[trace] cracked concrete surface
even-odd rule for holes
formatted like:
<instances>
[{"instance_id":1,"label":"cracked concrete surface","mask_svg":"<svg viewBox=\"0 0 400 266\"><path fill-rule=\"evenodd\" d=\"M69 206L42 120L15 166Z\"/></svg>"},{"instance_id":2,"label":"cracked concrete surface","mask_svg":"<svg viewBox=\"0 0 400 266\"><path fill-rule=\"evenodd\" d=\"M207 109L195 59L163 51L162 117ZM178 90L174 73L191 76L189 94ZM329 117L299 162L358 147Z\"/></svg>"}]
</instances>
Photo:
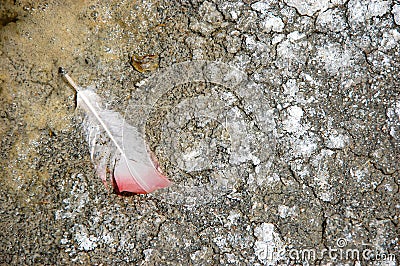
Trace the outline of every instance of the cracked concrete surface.
<instances>
[{"instance_id":1,"label":"cracked concrete surface","mask_svg":"<svg viewBox=\"0 0 400 266\"><path fill-rule=\"evenodd\" d=\"M0 2L0 100L1 172L0 185L0 260L1 264L186 265L399 265L400 165L400 1L362 0L170 1L38 1L18 0ZM59 66L68 68L72 77L83 86L94 86L110 108L125 113L131 103L146 98L149 91L141 87L142 82L158 71L139 73L129 63L131 55L158 55L160 72L183 62L200 60L215 61L240 70L253 82L239 93L240 88L204 81L177 84L170 90L161 92L146 123L146 139L164 171L175 184L167 190L147 195L119 196L106 188L95 174L83 132L81 118L76 115L74 93L56 73ZM263 113L270 119L268 134L263 136L264 127L257 115ZM254 91L264 102L253 100Z\"/></svg>"}]
</instances>

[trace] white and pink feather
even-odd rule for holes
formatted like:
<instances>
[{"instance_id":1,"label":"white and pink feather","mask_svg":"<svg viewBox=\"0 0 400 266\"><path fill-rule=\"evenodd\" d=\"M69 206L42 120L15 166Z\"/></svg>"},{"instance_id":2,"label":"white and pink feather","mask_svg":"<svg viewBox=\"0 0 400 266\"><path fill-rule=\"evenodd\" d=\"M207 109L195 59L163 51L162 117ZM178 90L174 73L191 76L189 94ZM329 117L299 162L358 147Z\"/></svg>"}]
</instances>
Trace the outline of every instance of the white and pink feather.
<instances>
[{"instance_id":1,"label":"white and pink feather","mask_svg":"<svg viewBox=\"0 0 400 266\"><path fill-rule=\"evenodd\" d=\"M120 113L106 109L102 103L101 98L90 88L84 88L78 87L68 75L64 73L65 78L77 92L78 107L82 108L86 116L83 127L86 132L87 138L89 145L91 158L95 165L96 171L103 181L107 184L107 169L112 169L111 182L118 193L125 192L129 192L141 194L153 192L158 189L167 187L172 183L160 172L157 162L150 152L143 138L137 128L127 123Z\"/></svg>"}]
</instances>

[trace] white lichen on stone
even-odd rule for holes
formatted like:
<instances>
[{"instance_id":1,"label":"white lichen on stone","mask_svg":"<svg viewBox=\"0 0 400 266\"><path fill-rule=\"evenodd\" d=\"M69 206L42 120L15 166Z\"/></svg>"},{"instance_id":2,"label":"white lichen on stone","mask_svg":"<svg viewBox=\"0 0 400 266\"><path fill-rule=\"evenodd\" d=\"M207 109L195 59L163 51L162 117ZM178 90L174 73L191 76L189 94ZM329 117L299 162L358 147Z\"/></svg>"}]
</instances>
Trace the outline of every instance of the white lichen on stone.
<instances>
[{"instance_id":1,"label":"white lichen on stone","mask_svg":"<svg viewBox=\"0 0 400 266\"><path fill-rule=\"evenodd\" d=\"M263 14L266 14L270 8L270 1L260 1L253 3L251 6L252 9L259 12Z\"/></svg>"},{"instance_id":2,"label":"white lichen on stone","mask_svg":"<svg viewBox=\"0 0 400 266\"><path fill-rule=\"evenodd\" d=\"M326 71L332 75L337 75L341 71L345 70L351 66L353 57L349 49L343 49L340 44L329 44L324 46L317 48L317 56L316 60L322 62Z\"/></svg>"},{"instance_id":3,"label":"white lichen on stone","mask_svg":"<svg viewBox=\"0 0 400 266\"><path fill-rule=\"evenodd\" d=\"M280 181L279 175L275 173L274 173L271 175L267 176L265 180L268 184L279 183Z\"/></svg>"},{"instance_id":4,"label":"white lichen on stone","mask_svg":"<svg viewBox=\"0 0 400 266\"><path fill-rule=\"evenodd\" d=\"M280 17L275 16L271 14L268 14L266 18L261 22L261 27L263 30L264 31L268 33L272 31L277 32L282 32L285 26L284 22L283 21Z\"/></svg>"},{"instance_id":5,"label":"white lichen on stone","mask_svg":"<svg viewBox=\"0 0 400 266\"><path fill-rule=\"evenodd\" d=\"M390 50L396 48L396 46L399 46L400 40L400 33L396 30L398 29L393 29L386 32L384 32L381 40L379 50L385 52Z\"/></svg>"},{"instance_id":6,"label":"white lichen on stone","mask_svg":"<svg viewBox=\"0 0 400 266\"><path fill-rule=\"evenodd\" d=\"M320 11L324 11L334 6L342 4L346 1L343 0L285 0L285 3L290 6L296 8L296 10L302 15L304 15L313 16L316 12Z\"/></svg>"},{"instance_id":7,"label":"white lichen on stone","mask_svg":"<svg viewBox=\"0 0 400 266\"><path fill-rule=\"evenodd\" d=\"M286 40L280 41L276 48L276 52L277 58L275 64L280 68L284 68L289 70L292 68L292 64L299 65L303 65L306 61L306 59L309 54L310 45L307 39L303 33L293 32L287 35Z\"/></svg>"},{"instance_id":8,"label":"white lichen on stone","mask_svg":"<svg viewBox=\"0 0 400 266\"><path fill-rule=\"evenodd\" d=\"M288 117L283 122L283 129L288 132L291 133L299 132L304 130L302 125L300 122L302 117L304 113L302 109L298 106L291 106L287 108Z\"/></svg>"},{"instance_id":9,"label":"white lichen on stone","mask_svg":"<svg viewBox=\"0 0 400 266\"><path fill-rule=\"evenodd\" d=\"M223 21L223 17L222 15L217 9L215 4L211 2L206 1L200 6L199 11L199 13L203 20L213 25L221 23Z\"/></svg>"},{"instance_id":10,"label":"white lichen on stone","mask_svg":"<svg viewBox=\"0 0 400 266\"><path fill-rule=\"evenodd\" d=\"M368 2L368 13L370 17L379 17L385 15L390 9L390 5L391 1L372 0Z\"/></svg>"},{"instance_id":11,"label":"white lichen on stone","mask_svg":"<svg viewBox=\"0 0 400 266\"><path fill-rule=\"evenodd\" d=\"M228 247L228 243L227 240L225 236L224 236L221 235L214 238L213 237L213 242L217 245L220 250L224 252L229 252L232 250Z\"/></svg>"},{"instance_id":12,"label":"white lichen on stone","mask_svg":"<svg viewBox=\"0 0 400 266\"><path fill-rule=\"evenodd\" d=\"M227 222L225 225L225 226L230 227L234 225L237 225L239 218L240 220L241 214L241 213L235 210L231 210L233 211L230 211L229 216L227 218L228 221Z\"/></svg>"},{"instance_id":13,"label":"white lichen on stone","mask_svg":"<svg viewBox=\"0 0 400 266\"><path fill-rule=\"evenodd\" d=\"M243 11L237 21L235 28L243 32L247 32L255 28L255 24L256 26L259 19L257 12L250 10L245 10L247 11Z\"/></svg>"},{"instance_id":14,"label":"white lichen on stone","mask_svg":"<svg viewBox=\"0 0 400 266\"><path fill-rule=\"evenodd\" d=\"M293 158L300 157L306 158L310 157L317 148L318 147L317 143L317 139L313 136L306 136L301 139L295 138L293 140L291 144L292 150L293 148L291 155L290 153L290 157L295 157Z\"/></svg>"},{"instance_id":15,"label":"white lichen on stone","mask_svg":"<svg viewBox=\"0 0 400 266\"><path fill-rule=\"evenodd\" d=\"M353 26L357 24L363 24L365 20L374 17L378 17L382 16L387 13L390 9L390 1L374 0L350 0L348 3L348 9L349 13L348 17L349 23Z\"/></svg>"},{"instance_id":16,"label":"white lichen on stone","mask_svg":"<svg viewBox=\"0 0 400 266\"><path fill-rule=\"evenodd\" d=\"M333 200L334 196L331 191L332 187L330 183L331 177L329 171L329 167L326 163L326 158L334 155L336 153L332 151L324 149L310 161L311 164L316 171L314 175L314 180L315 186L319 188L316 192L318 196L322 201L329 202Z\"/></svg>"},{"instance_id":17,"label":"white lichen on stone","mask_svg":"<svg viewBox=\"0 0 400 266\"><path fill-rule=\"evenodd\" d=\"M349 11L348 18L350 23L352 24L361 23L365 21L366 15L368 13L368 9L367 5L363 4L363 2L359 0L350 0L348 4L348 13Z\"/></svg>"},{"instance_id":18,"label":"white lichen on stone","mask_svg":"<svg viewBox=\"0 0 400 266\"><path fill-rule=\"evenodd\" d=\"M223 1L219 7L225 18L229 20L236 21L239 17L241 14L241 7L245 4L241 2L233 2Z\"/></svg>"},{"instance_id":19,"label":"white lichen on stone","mask_svg":"<svg viewBox=\"0 0 400 266\"><path fill-rule=\"evenodd\" d=\"M219 27L223 24L223 18L222 14L218 11L214 3L213 3L206 1L200 6L199 11L200 20L195 17L191 17L190 24L189 26L191 30L202 33L202 34L207 35L211 34L213 32Z\"/></svg>"},{"instance_id":20,"label":"white lichen on stone","mask_svg":"<svg viewBox=\"0 0 400 266\"><path fill-rule=\"evenodd\" d=\"M398 25L400 25L400 4L397 4L393 6L391 13L393 14L395 23Z\"/></svg>"},{"instance_id":21,"label":"white lichen on stone","mask_svg":"<svg viewBox=\"0 0 400 266\"><path fill-rule=\"evenodd\" d=\"M336 130L333 130L329 136L327 141L326 142L326 147L332 149L342 149L347 145L349 141L349 137L343 134L338 133Z\"/></svg>"},{"instance_id":22,"label":"white lichen on stone","mask_svg":"<svg viewBox=\"0 0 400 266\"><path fill-rule=\"evenodd\" d=\"M226 36L226 48L228 52L234 54L238 52L240 50L242 41L240 36L240 32L236 30L232 31Z\"/></svg>"},{"instance_id":23,"label":"white lichen on stone","mask_svg":"<svg viewBox=\"0 0 400 266\"><path fill-rule=\"evenodd\" d=\"M257 45L258 43L255 37L256 36L250 35L246 35L245 38L245 42L244 42L247 49L251 51L255 50L256 49L258 45Z\"/></svg>"},{"instance_id":24,"label":"white lichen on stone","mask_svg":"<svg viewBox=\"0 0 400 266\"><path fill-rule=\"evenodd\" d=\"M351 168L350 171L350 175L358 182L362 182L362 181L369 173L368 169L366 168L361 168L363 169L357 168Z\"/></svg>"},{"instance_id":25,"label":"white lichen on stone","mask_svg":"<svg viewBox=\"0 0 400 266\"><path fill-rule=\"evenodd\" d=\"M286 218L291 216L295 216L297 215L296 210L297 212L297 207L295 206L290 207L285 205L279 205L278 208L278 215L282 218Z\"/></svg>"},{"instance_id":26,"label":"white lichen on stone","mask_svg":"<svg viewBox=\"0 0 400 266\"><path fill-rule=\"evenodd\" d=\"M185 43L191 48L194 61L195 60L199 60L203 59L205 55L205 51L203 49L206 43L205 38L198 36L191 36L185 39Z\"/></svg>"},{"instance_id":27,"label":"white lichen on stone","mask_svg":"<svg viewBox=\"0 0 400 266\"><path fill-rule=\"evenodd\" d=\"M89 236L87 232L87 229L82 225L77 225L76 227L75 225L76 231L74 238L75 240L78 244L78 249L87 251L95 249L97 246L97 237L95 237L91 235Z\"/></svg>"},{"instance_id":28,"label":"white lichen on stone","mask_svg":"<svg viewBox=\"0 0 400 266\"><path fill-rule=\"evenodd\" d=\"M285 116L282 120L282 130L288 134L285 138L290 144L290 148L286 155L288 161L295 158L306 158L310 157L317 148L318 139L313 132L309 132L310 126L309 122L302 121L304 113L303 109L297 105L293 105L286 108L284 112ZM297 90L293 81L289 81L289 83L285 84L285 88L292 86L290 90L285 89L287 93L293 93ZM295 101L303 99L299 96L295 96Z\"/></svg>"},{"instance_id":29,"label":"white lichen on stone","mask_svg":"<svg viewBox=\"0 0 400 266\"><path fill-rule=\"evenodd\" d=\"M281 42L285 37L285 35L283 34L276 34L272 39L271 43L273 44L271 45L274 45Z\"/></svg>"},{"instance_id":30,"label":"white lichen on stone","mask_svg":"<svg viewBox=\"0 0 400 266\"><path fill-rule=\"evenodd\" d=\"M294 31L290 33L287 36L287 37L290 41L295 42L300 40L306 37L307 36L303 33L301 33L297 31Z\"/></svg>"},{"instance_id":31,"label":"white lichen on stone","mask_svg":"<svg viewBox=\"0 0 400 266\"><path fill-rule=\"evenodd\" d=\"M282 92L288 96L293 97L298 93L299 89L297 85L297 83L295 79L290 79L283 85L284 91Z\"/></svg>"},{"instance_id":32,"label":"white lichen on stone","mask_svg":"<svg viewBox=\"0 0 400 266\"><path fill-rule=\"evenodd\" d=\"M324 32L330 31L335 32L339 32L345 29L347 26L345 18L345 15L342 10L338 9L329 9L324 12L320 13L316 21L316 27L320 30Z\"/></svg>"},{"instance_id":33,"label":"white lichen on stone","mask_svg":"<svg viewBox=\"0 0 400 266\"><path fill-rule=\"evenodd\" d=\"M103 234L101 238L102 242L109 245L113 243L114 239L112 235L108 232L107 233L103 233Z\"/></svg>"},{"instance_id":34,"label":"white lichen on stone","mask_svg":"<svg viewBox=\"0 0 400 266\"><path fill-rule=\"evenodd\" d=\"M143 261L149 262L147 261L151 261L152 254L154 250L155 249L145 249L144 251L143 249L143 254L145 258L145 260Z\"/></svg>"},{"instance_id":35,"label":"white lichen on stone","mask_svg":"<svg viewBox=\"0 0 400 266\"><path fill-rule=\"evenodd\" d=\"M387 110L386 114L388 119L387 120L389 131L390 136L399 141L400 139L400 101L396 101L398 102L393 103Z\"/></svg>"}]
</instances>

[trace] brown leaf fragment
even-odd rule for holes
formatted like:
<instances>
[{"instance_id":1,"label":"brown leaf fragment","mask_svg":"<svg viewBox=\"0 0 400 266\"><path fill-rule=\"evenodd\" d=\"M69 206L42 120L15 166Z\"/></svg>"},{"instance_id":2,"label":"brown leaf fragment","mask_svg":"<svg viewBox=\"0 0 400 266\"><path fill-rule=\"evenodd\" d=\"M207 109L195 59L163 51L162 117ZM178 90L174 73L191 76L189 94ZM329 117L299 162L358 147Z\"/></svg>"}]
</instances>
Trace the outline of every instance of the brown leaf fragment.
<instances>
[{"instance_id":1,"label":"brown leaf fragment","mask_svg":"<svg viewBox=\"0 0 400 266\"><path fill-rule=\"evenodd\" d=\"M131 58L131 64L137 71L141 73L150 72L156 70L158 67L159 58L158 55L146 55L142 56L134 55Z\"/></svg>"}]
</instances>

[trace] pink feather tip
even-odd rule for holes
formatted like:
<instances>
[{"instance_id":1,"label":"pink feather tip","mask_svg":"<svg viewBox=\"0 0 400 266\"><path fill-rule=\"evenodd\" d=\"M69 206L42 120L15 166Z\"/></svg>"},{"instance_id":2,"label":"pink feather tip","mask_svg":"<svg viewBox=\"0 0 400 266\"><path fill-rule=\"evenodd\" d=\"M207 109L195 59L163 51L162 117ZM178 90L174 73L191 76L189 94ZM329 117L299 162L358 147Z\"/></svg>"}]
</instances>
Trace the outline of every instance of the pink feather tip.
<instances>
[{"instance_id":1,"label":"pink feather tip","mask_svg":"<svg viewBox=\"0 0 400 266\"><path fill-rule=\"evenodd\" d=\"M141 163L131 160L127 160L121 158L116 167L114 171L113 180L113 184L115 191L119 194L123 192L129 192L137 194L145 194L150 193L158 189L165 188L172 184L161 172L152 165L144 165Z\"/></svg>"}]
</instances>

